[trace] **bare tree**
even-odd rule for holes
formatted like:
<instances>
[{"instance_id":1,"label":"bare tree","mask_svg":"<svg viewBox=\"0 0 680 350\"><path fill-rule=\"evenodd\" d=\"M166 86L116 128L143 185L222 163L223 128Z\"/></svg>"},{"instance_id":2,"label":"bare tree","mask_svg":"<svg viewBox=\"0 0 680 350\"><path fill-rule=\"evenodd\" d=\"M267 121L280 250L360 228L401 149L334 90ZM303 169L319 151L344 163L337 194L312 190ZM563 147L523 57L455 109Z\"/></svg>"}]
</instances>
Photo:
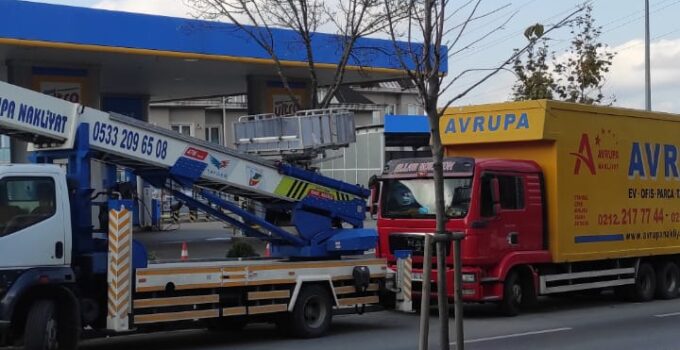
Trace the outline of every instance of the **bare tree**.
<instances>
[{"instance_id":1,"label":"bare tree","mask_svg":"<svg viewBox=\"0 0 680 350\"><path fill-rule=\"evenodd\" d=\"M515 51L495 67L468 69L453 77L446 77L442 72L442 66L454 55L465 50L503 28L505 22L468 41L468 44L460 44L470 24L499 10L480 11L481 0L469 0L458 3L448 0L402 0L399 4L407 13L402 19L389 15L397 11L389 1L385 1L389 35L393 43L399 63L415 85L430 124L436 211L437 271L445 271L445 240L440 239L448 234L445 229L446 223L443 182L443 149L439 129L439 121L447 108L510 64L527 50L530 45ZM438 273L438 301L441 332L440 345L442 349L449 349L448 320L448 305L446 293L446 274ZM462 314L462 300L460 261L458 256L456 263L456 305L455 316L457 323L456 340L458 350L463 349ZM567 24L571 17L583 9L579 7L560 21L546 28L540 24L531 25L525 32L525 36L539 38L552 31ZM482 77L446 98L442 96L463 76L474 71L484 71ZM461 23L451 23L450 19L457 14L465 14ZM421 334L421 349L427 348L427 335ZM460 242L456 241L457 252L460 248Z\"/></svg>"},{"instance_id":2,"label":"bare tree","mask_svg":"<svg viewBox=\"0 0 680 350\"><path fill-rule=\"evenodd\" d=\"M343 82L348 64L354 59L354 63L360 60L356 43L361 38L384 30L386 15L384 11L383 0L340 0L329 2L321 0L185 0L197 11L199 17L210 19L224 19L236 25L271 57L276 67L277 75L298 109L302 107L295 97L289 83L290 78L278 53L277 45L285 45L275 39L275 28L289 29L295 33L296 41L293 46L304 48L308 75L311 86L309 100L313 108L326 108L331 102L337 90ZM313 48L317 31L326 26L331 28L337 34L339 55L330 82L325 82L323 99L319 100L319 90L321 83ZM398 10L393 16L400 17Z\"/></svg>"}]
</instances>

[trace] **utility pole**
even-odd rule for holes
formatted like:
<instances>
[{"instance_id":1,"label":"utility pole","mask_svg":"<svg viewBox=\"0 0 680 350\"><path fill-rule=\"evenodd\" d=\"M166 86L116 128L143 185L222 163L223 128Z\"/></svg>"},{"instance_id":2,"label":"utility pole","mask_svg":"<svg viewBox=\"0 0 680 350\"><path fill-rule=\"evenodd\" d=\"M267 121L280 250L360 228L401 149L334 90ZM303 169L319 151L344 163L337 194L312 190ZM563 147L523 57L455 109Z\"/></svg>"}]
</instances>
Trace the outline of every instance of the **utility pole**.
<instances>
[{"instance_id":1,"label":"utility pole","mask_svg":"<svg viewBox=\"0 0 680 350\"><path fill-rule=\"evenodd\" d=\"M645 108L647 111L651 111L651 90L650 57L650 32L649 9L649 0L645 0Z\"/></svg>"}]
</instances>

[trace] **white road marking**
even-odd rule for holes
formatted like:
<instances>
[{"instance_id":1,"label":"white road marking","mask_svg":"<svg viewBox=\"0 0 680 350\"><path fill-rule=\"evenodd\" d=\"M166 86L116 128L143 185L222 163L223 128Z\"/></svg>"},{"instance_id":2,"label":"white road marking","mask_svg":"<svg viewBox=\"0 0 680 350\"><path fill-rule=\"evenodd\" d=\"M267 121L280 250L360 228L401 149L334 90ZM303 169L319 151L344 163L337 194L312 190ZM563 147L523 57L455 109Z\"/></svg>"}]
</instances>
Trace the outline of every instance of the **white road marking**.
<instances>
[{"instance_id":1,"label":"white road marking","mask_svg":"<svg viewBox=\"0 0 680 350\"><path fill-rule=\"evenodd\" d=\"M661 314L654 315L654 317L661 318L677 316L680 316L680 312L675 312L671 313Z\"/></svg>"},{"instance_id":2,"label":"white road marking","mask_svg":"<svg viewBox=\"0 0 680 350\"><path fill-rule=\"evenodd\" d=\"M177 240L161 242L159 243L163 245L176 244L180 244L185 242L189 244L190 243L212 242L217 241L229 241L233 239L230 237L214 237L216 238L211 238L192 240Z\"/></svg>"},{"instance_id":3,"label":"white road marking","mask_svg":"<svg viewBox=\"0 0 680 350\"><path fill-rule=\"evenodd\" d=\"M474 343L504 339L513 338L526 336L539 335L543 334L560 332L572 330L572 327L564 327L560 328L548 329L542 330L525 332L498 336L489 337L472 339L467 340L463 341L467 344ZM455 346L455 342L450 344Z\"/></svg>"}]
</instances>

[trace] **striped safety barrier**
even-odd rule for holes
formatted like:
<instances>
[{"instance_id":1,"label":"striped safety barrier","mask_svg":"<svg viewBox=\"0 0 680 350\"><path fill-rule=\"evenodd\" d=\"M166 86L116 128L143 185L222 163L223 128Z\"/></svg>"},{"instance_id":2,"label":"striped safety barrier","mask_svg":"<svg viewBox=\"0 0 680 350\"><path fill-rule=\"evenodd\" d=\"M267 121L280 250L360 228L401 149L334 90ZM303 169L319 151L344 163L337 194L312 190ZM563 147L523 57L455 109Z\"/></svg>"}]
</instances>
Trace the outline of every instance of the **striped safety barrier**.
<instances>
[{"instance_id":1,"label":"striped safety barrier","mask_svg":"<svg viewBox=\"0 0 680 350\"><path fill-rule=\"evenodd\" d=\"M404 296L404 300L412 301L412 259L411 255L407 255L409 256L404 260L404 267L403 278L402 289Z\"/></svg>"},{"instance_id":2,"label":"striped safety barrier","mask_svg":"<svg viewBox=\"0 0 680 350\"><path fill-rule=\"evenodd\" d=\"M412 252L407 250L398 250L393 253L397 259L397 281L398 291L396 298L397 302L396 309L405 312L413 312L412 295Z\"/></svg>"},{"instance_id":3,"label":"striped safety barrier","mask_svg":"<svg viewBox=\"0 0 680 350\"><path fill-rule=\"evenodd\" d=\"M132 243L132 217L131 212L123 207L120 211L112 209L109 212L108 245L108 262L107 279L108 287L107 328L116 331L126 331L130 329L129 320L129 315L131 311Z\"/></svg>"}]
</instances>

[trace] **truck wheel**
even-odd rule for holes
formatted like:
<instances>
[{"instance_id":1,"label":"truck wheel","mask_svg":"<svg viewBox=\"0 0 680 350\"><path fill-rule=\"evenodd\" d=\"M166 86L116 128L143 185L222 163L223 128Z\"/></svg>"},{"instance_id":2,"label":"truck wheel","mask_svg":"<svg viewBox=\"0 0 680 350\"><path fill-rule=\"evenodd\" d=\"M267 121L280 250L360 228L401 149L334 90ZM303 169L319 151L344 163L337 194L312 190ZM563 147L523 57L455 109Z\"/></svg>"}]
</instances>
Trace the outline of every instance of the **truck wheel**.
<instances>
[{"instance_id":1,"label":"truck wheel","mask_svg":"<svg viewBox=\"0 0 680 350\"><path fill-rule=\"evenodd\" d=\"M656 294L659 299L673 299L677 297L679 293L680 277L680 268L672 261L662 263L657 271L656 278Z\"/></svg>"},{"instance_id":2,"label":"truck wheel","mask_svg":"<svg viewBox=\"0 0 680 350\"><path fill-rule=\"evenodd\" d=\"M324 335L330 327L332 316L332 306L331 297L327 289L318 285L308 285L303 287L297 299L293 310L289 317L289 322L288 327L294 336L302 338L312 338Z\"/></svg>"},{"instance_id":3,"label":"truck wheel","mask_svg":"<svg viewBox=\"0 0 680 350\"><path fill-rule=\"evenodd\" d=\"M515 271L511 271L505 278L504 287L503 299L499 305L501 313L506 316L515 316L519 314L522 303L523 305L524 295L524 291L519 274Z\"/></svg>"},{"instance_id":4,"label":"truck wheel","mask_svg":"<svg viewBox=\"0 0 680 350\"><path fill-rule=\"evenodd\" d=\"M60 349L58 339L58 325L55 302L49 300L39 300L32 305L29 311L25 327L24 338L24 346L26 350L56 350Z\"/></svg>"},{"instance_id":5,"label":"truck wheel","mask_svg":"<svg viewBox=\"0 0 680 350\"><path fill-rule=\"evenodd\" d=\"M644 302L652 300L655 294L656 284L656 275L654 270L652 266L648 263L641 263L638 269L637 276L634 284L631 289L632 293L632 300L640 302Z\"/></svg>"}]
</instances>

